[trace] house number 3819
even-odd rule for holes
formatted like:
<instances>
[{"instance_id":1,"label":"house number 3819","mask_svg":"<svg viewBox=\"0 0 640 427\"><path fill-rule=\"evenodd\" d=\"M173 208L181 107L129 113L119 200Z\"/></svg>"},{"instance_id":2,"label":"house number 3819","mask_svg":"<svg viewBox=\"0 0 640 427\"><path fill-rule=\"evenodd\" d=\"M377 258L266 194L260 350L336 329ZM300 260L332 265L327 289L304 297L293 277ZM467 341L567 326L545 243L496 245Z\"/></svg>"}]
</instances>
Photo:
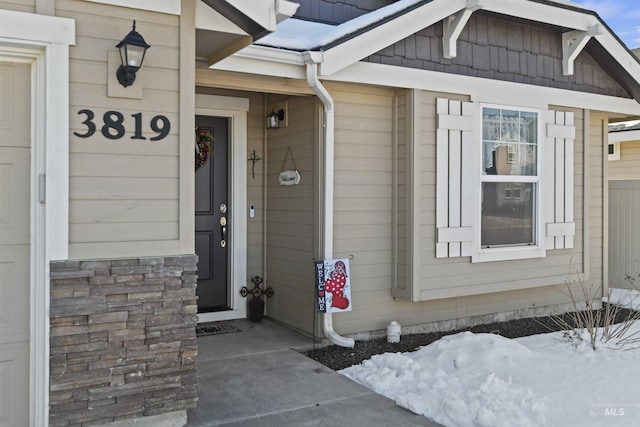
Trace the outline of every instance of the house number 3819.
<instances>
[{"instance_id":1,"label":"house number 3819","mask_svg":"<svg viewBox=\"0 0 640 427\"><path fill-rule=\"evenodd\" d=\"M115 111L108 111L104 113L102 120L103 124L100 130L103 136L108 139L120 139L125 135L124 116L121 112ZM156 115L151 119L149 123L151 130L157 134L157 135L148 139L152 141L157 141L163 139L169 134L171 125L169 119L163 115ZM80 138L88 138L95 134L97 126L94 121L95 115L93 111L88 109L79 110L78 115L84 115L85 119L82 123L86 128L86 132L74 132L73 134ZM142 113L137 113L130 116L134 118L134 133L131 139L146 140L147 138L142 135Z\"/></svg>"}]
</instances>

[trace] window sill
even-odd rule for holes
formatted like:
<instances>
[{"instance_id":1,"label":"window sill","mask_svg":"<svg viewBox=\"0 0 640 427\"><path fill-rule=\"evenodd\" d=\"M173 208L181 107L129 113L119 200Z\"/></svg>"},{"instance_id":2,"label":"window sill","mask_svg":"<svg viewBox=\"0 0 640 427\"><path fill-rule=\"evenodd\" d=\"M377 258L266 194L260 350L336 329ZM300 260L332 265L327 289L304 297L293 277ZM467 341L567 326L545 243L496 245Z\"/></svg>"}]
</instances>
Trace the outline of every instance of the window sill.
<instances>
[{"instance_id":1,"label":"window sill","mask_svg":"<svg viewBox=\"0 0 640 427\"><path fill-rule=\"evenodd\" d=\"M516 260L535 258L542 258L546 256L546 250L539 246L531 246L515 247L508 247L485 249L481 249L471 257L472 263L487 262L499 261Z\"/></svg>"}]
</instances>

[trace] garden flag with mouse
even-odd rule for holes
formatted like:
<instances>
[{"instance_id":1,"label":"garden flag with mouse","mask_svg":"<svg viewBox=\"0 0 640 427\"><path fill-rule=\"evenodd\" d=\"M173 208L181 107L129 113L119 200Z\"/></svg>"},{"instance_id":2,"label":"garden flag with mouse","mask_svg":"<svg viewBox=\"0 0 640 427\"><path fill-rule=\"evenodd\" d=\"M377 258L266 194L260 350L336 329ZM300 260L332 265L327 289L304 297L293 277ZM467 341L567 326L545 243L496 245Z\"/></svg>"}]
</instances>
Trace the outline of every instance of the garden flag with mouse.
<instances>
[{"instance_id":1,"label":"garden flag with mouse","mask_svg":"<svg viewBox=\"0 0 640 427\"><path fill-rule=\"evenodd\" d=\"M351 293L350 284L349 259L338 259L334 260L315 261L316 290L317 308L319 312L325 313L351 311Z\"/></svg>"}]
</instances>

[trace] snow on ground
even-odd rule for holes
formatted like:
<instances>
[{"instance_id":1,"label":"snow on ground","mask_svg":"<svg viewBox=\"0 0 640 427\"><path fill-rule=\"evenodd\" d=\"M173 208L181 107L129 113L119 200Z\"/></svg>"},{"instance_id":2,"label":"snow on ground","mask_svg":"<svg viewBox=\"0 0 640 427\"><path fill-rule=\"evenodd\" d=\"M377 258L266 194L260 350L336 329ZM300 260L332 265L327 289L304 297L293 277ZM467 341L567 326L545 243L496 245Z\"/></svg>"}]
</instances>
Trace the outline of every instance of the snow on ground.
<instances>
[{"instance_id":1,"label":"snow on ground","mask_svg":"<svg viewBox=\"0 0 640 427\"><path fill-rule=\"evenodd\" d=\"M568 342L560 332L509 340L498 335L463 332L441 339L414 352L377 355L359 365L344 369L340 373L395 401L398 405L425 416L447 427L552 427L579 427L640 426L640 349L615 350L603 345L594 352L587 342ZM627 292L612 294L612 299L628 298ZM629 333L640 332L640 322L636 322ZM634 306L640 303L640 298L636 298Z\"/></svg>"}]
</instances>

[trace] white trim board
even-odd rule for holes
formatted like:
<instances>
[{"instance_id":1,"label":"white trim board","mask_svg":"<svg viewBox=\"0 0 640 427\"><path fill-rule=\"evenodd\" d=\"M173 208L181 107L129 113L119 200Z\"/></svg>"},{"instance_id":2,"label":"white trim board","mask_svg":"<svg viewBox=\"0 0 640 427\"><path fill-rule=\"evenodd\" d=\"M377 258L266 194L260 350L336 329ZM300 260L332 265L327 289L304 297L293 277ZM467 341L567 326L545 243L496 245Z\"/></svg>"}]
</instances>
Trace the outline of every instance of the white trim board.
<instances>
[{"instance_id":1,"label":"white trim board","mask_svg":"<svg viewBox=\"0 0 640 427\"><path fill-rule=\"evenodd\" d=\"M521 107L546 108L551 104L583 109L590 109L627 115L640 116L640 104L635 100L604 95L476 77L364 62L358 62L330 76L321 76L321 80L339 82L365 84L469 95L474 102L487 102L508 105L516 104ZM280 55L277 61L267 61L263 47L252 46L244 49L240 55L234 55L209 67L216 70L254 74L259 70L262 75L302 80L306 77L302 54Z\"/></svg>"},{"instance_id":2,"label":"white trim board","mask_svg":"<svg viewBox=\"0 0 640 427\"><path fill-rule=\"evenodd\" d=\"M31 298L30 389L31 427L48 425L49 403L49 308L50 301L49 264L52 259L66 259L68 255L68 174L69 72L69 45L75 44L75 21L64 18L0 10L0 57L18 62L30 62L32 66L32 100L31 121L32 125L31 208ZM37 185L40 175L47 175L45 204L39 202Z\"/></svg>"},{"instance_id":3,"label":"white trim board","mask_svg":"<svg viewBox=\"0 0 640 427\"><path fill-rule=\"evenodd\" d=\"M91 2L112 5L136 9L170 14L175 15L180 15L181 11L181 0L85 0Z\"/></svg>"},{"instance_id":4,"label":"white trim board","mask_svg":"<svg viewBox=\"0 0 640 427\"><path fill-rule=\"evenodd\" d=\"M4 10L0 10L0 38L14 39L16 42L39 45L46 44L75 45L75 21L71 19Z\"/></svg>"},{"instance_id":5,"label":"white trim board","mask_svg":"<svg viewBox=\"0 0 640 427\"><path fill-rule=\"evenodd\" d=\"M640 130L633 130L631 131L623 131L609 132L608 137L609 143L619 142L636 141L640 140Z\"/></svg>"},{"instance_id":6,"label":"white trim board","mask_svg":"<svg viewBox=\"0 0 640 427\"><path fill-rule=\"evenodd\" d=\"M247 179L247 113L249 109L249 99L243 98L196 94L195 101L195 114L209 116L226 117L230 119L230 159L231 169L229 194L230 200L230 232L231 240L229 244L230 250L230 263L229 278L232 310L198 314L199 322L218 321L242 318L246 318L246 299L240 296L240 289L246 285L247 279Z\"/></svg>"},{"instance_id":7,"label":"white trim board","mask_svg":"<svg viewBox=\"0 0 640 427\"><path fill-rule=\"evenodd\" d=\"M635 100L610 96L497 80L386 65L361 62L349 67L331 76L325 77L324 80L419 89L425 90L469 95L474 102L485 102L536 108L546 108L550 105L558 105L577 108L583 108L637 116L640 115L640 104Z\"/></svg>"}]
</instances>

